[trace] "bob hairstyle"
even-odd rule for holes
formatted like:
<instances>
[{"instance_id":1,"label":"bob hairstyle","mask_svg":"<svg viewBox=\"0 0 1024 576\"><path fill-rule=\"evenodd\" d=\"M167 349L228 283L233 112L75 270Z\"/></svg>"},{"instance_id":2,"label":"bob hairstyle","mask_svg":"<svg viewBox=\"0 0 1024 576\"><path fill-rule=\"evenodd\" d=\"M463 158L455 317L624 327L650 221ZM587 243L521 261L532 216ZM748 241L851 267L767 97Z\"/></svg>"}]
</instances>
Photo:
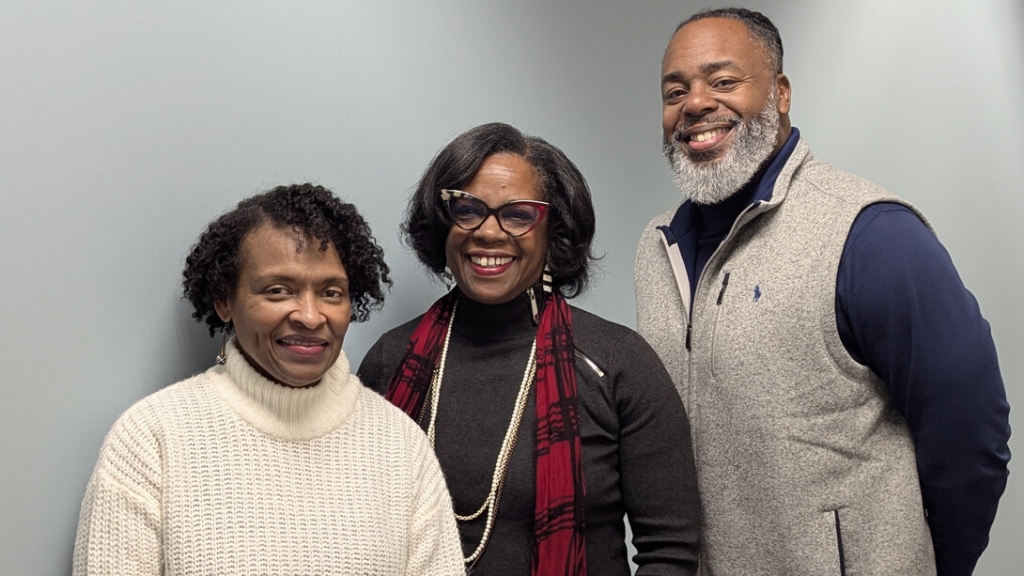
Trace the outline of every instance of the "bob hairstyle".
<instances>
[{"instance_id":1,"label":"bob hairstyle","mask_svg":"<svg viewBox=\"0 0 1024 576\"><path fill-rule=\"evenodd\" d=\"M194 306L192 317L209 325L211 337L219 329L230 331L214 310L214 303L227 301L234 295L239 279L241 261L240 248L245 237L266 222L277 227L289 227L296 232L320 241L319 249L324 252L331 244L337 250L349 279L353 321L365 321L369 316L370 309L380 309L384 300L383 285L391 286L390 271L383 259L383 250L377 244L367 224L353 205L342 201L326 188L308 183L278 187L243 200L233 209L210 223L188 255L183 273L183 294Z\"/></svg>"},{"instance_id":2,"label":"bob hairstyle","mask_svg":"<svg viewBox=\"0 0 1024 576\"><path fill-rule=\"evenodd\" d=\"M486 158L499 153L513 153L523 158L536 170L543 199L551 205L547 220L548 233L547 260L552 272L553 283L568 299L577 296L588 287L590 264L598 258L592 253L591 245L595 230L595 216L589 188L582 174L561 150L540 138L526 135L510 125L502 123L490 123L475 127L458 136L435 156L421 178L409 202L402 230L407 245L414 249L420 261L432 272L440 274L446 266L445 244L449 231L453 225L440 198L440 189L461 189L473 179Z\"/></svg>"}]
</instances>

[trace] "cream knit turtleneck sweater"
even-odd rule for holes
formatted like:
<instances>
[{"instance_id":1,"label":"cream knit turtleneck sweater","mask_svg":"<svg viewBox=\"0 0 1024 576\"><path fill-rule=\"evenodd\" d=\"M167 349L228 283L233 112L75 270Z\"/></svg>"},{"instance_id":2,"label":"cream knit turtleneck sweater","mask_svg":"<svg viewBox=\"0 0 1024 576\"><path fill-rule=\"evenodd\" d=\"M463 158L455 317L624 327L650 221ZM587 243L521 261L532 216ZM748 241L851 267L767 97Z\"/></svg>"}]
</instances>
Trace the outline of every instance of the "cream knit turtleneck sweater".
<instances>
[{"instance_id":1,"label":"cream knit turtleneck sweater","mask_svg":"<svg viewBox=\"0 0 1024 576\"><path fill-rule=\"evenodd\" d=\"M345 352L316 386L296 389L274 384L255 372L231 342L226 366L219 366L150 395L124 413L107 436L83 501L74 553L73 573L123 575L379 574L384 575L465 574L450 500L438 464L421 430L401 412L364 387L350 371Z\"/></svg>"}]
</instances>

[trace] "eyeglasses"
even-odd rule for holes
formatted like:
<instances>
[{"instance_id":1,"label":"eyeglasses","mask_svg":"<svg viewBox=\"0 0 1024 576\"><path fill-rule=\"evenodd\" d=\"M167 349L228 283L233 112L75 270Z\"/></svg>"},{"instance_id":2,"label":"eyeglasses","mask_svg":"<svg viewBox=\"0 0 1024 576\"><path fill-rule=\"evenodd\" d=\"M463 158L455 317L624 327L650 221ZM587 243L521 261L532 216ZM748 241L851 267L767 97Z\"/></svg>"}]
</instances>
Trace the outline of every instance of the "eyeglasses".
<instances>
[{"instance_id":1,"label":"eyeglasses","mask_svg":"<svg viewBox=\"0 0 1024 576\"><path fill-rule=\"evenodd\" d=\"M441 189L441 198L445 203L448 214L456 225L467 231L476 231L493 213L501 230L512 237L523 236L535 228L545 216L550 206L547 202L528 200L514 200L496 208L491 208L480 199L467 192L457 190Z\"/></svg>"}]
</instances>

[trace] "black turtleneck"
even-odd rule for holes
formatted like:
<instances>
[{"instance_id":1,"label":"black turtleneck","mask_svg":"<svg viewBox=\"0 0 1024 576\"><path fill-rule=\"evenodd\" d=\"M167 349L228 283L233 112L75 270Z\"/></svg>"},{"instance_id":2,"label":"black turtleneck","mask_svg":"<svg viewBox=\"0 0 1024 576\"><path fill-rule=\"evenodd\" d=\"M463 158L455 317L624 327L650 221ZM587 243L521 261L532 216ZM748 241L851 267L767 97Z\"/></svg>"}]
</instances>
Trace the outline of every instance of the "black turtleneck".
<instances>
[{"instance_id":1,"label":"black turtleneck","mask_svg":"<svg viewBox=\"0 0 1024 576\"><path fill-rule=\"evenodd\" d=\"M588 572L594 576L629 574L622 516L630 517L639 574L695 574L699 511L688 423L680 400L655 352L633 331L572 307L575 348L598 366L602 377L577 354L576 369L579 394L586 489L585 528ZM441 389L436 428L436 452L459 515L476 512L488 494L497 454L507 429L535 334L528 297L523 295L504 305L483 305L460 295ZM531 391L500 501L498 516L488 547L472 573L486 575L529 575L533 545L535 405ZM420 317L385 333L367 354L357 373L366 385L383 394ZM465 555L474 552L486 522L484 514L477 522L459 523ZM421 425L426 430L429 418L429 404Z\"/></svg>"}]
</instances>

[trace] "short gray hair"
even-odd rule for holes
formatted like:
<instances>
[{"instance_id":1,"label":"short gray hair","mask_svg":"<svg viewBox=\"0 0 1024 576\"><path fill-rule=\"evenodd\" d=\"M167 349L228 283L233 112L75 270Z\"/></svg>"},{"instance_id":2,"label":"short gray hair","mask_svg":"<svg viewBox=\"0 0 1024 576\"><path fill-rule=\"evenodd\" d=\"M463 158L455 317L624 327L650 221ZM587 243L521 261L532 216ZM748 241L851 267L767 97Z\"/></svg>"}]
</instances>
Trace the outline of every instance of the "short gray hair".
<instances>
[{"instance_id":1,"label":"short gray hair","mask_svg":"<svg viewBox=\"0 0 1024 576\"><path fill-rule=\"evenodd\" d=\"M783 47L779 31L769 18L759 12L739 7L729 7L716 9L706 9L698 12L677 26L676 32L687 24L698 20L710 18L721 18L730 19L742 22L747 28L753 40L766 54L770 68L777 74L783 71Z\"/></svg>"}]
</instances>

